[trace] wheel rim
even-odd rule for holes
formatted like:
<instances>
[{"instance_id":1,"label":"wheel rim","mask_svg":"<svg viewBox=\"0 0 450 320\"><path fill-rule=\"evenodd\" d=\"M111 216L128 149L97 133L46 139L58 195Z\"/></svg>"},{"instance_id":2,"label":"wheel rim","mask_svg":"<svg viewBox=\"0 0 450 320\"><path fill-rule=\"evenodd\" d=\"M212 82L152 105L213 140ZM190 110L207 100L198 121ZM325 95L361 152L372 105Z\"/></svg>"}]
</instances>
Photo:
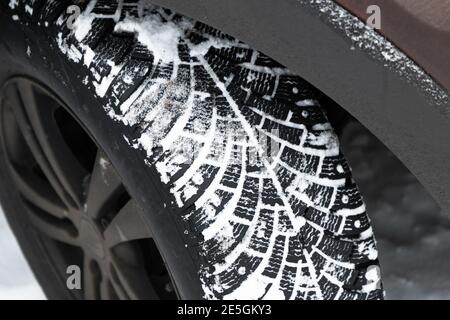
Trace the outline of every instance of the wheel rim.
<instances>
[{"instance_id":1,"label":"wheel rim","mask_svg":"<svg viewBox=\"0 0 450 320\"><path fill-rule=\"evenodd\" d=\"M25 208L29 221L37 231L41 242L59 277L66 283L68 265L78 265L82 272L82 290L70 291L74 298L97 299L175 299L176 294L167 270L136 203L130 196L109 159L56 96L33 81L21 78L12 79L3 89L1 108L1 136L9 171Z\"/></svg>"}]
</instances>

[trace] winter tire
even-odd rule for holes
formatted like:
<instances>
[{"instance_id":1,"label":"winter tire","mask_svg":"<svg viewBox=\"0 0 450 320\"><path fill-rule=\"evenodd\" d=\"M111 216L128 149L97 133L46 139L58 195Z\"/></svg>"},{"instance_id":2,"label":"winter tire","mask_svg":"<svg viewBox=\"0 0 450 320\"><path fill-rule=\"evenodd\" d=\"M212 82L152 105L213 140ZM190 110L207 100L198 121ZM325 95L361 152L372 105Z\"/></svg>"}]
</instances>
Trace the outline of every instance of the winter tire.
<instances>
[{"instance_id":1,"label":"winter tire","mask_svg":"<svg viewBox=\"0 0 450 320\"><path fill-rule=\"evenodd\" d=\"M376 245L363 200L339 147L338 140L318 101L318 92L305 81L268 57L243 43L210 27L141 1L66 1L34 0L2 4L0 21L1 97L1 201L13 229L32 267L48 296L52 298L126 299L153 298L264 299L379 299L383 297ZM85 280L82 291L67 290L65 268L69 265L81 265ZM77 4L83 13L75 20L67 7Z\"/></svg>"}]
</instances>

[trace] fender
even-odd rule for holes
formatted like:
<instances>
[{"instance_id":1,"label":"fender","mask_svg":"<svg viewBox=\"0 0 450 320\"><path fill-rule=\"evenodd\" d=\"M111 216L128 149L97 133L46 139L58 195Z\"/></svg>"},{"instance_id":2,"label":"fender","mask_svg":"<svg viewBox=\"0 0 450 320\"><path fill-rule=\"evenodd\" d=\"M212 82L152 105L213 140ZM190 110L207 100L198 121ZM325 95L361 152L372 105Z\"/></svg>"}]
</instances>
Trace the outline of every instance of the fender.
<instances>
[{"instance_id":1,"label":"fender","mask_svg":"<svg viewBox=\"0 0 450 320\"><path fill-rule=\"evenodd\" d=\"M368 19L367 8L375 3L380 9L382 21L379 32L381 33L392 41L430 74L434 78L448 90L450 87L450 62L446 55L450 50L450 26L449 22L450 2L443 0L435 0L431 3L420 0L336 0L336 2L346 8L364 21Z\"/></svg>"},{"instance_id":2,"label":"fender","mask_svg":"<svg viewBox=\"0 0 450 320\"><path fill-rule=\"evenodd\" d=\"M275 59L303 77L335 101L355 117L383 142L407 167L414 174L446 212L450 212L450 147L448 147L450 106L448 92L442 88L419 67L395 46L373 30L366 27L351 13L330 0L191 0L187 1L173 0L153 0L154 3L203 22L221 30L245 42Z\"/></svg>"}]
</instances>

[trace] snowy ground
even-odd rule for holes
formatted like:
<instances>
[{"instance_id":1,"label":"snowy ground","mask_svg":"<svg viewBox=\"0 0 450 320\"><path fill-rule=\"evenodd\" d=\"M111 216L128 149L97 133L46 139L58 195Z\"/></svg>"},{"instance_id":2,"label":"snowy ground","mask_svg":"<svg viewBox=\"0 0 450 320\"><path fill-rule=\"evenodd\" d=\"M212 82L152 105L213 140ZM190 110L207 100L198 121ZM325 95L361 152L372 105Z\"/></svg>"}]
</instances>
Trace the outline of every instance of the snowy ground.
<instances>
[{"instance_id":1,"label":"snowy ground","mask_svg":"<svg viewBox=\"0 0 450 320\"><path fill-rule=\"evenodd\" d=\"M46 299L27 264L13 235L1 210L0 211L0 250L1 254L0 265L0 300L33 299Z\"/></svg>"},{"instance_id":2,"label":"snowy ground","mask_svg":"<svg viewBox=\"0 0 450 320\"><path fill-rule=\"evenodd\" d=\"M418 182L398 160L378 141L357 123L353 122L347 126L341 139L344 152L352 166L355 178L358 182L365 198L379 244L380 258L387 298L396 299L450 299L450 257L450 219L442 214L439 208ZM1 252L0 269L0 299L41 299L45 298L26 263L2 213L0 213L0 248Z\"/></svg>"}]
</instances>

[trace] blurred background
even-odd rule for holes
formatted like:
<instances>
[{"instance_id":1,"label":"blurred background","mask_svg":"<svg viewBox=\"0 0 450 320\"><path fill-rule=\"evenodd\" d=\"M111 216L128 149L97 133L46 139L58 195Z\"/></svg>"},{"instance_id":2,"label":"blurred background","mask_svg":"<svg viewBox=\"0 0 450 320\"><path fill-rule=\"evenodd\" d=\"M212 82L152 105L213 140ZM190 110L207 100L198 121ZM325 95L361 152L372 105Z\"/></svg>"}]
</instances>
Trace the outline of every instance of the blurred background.
<instances>
[{"instance_id":1,"label":"blurred background","mask_svg":"<svg viewBox=\"0 0 450 320\"><path fill-rule=\"evenodd\" d=\"M359 186L367 206L367 211L371 219L378 245L382 277L388 299L450 299L450 221L449 216L443 213L433 199L416 179L388 149L356 121L352 120L346 126L342 133L341 144L343 151L353 170L353 175Z\"/></svg>"},{"instance_id":2,"label":"blurred background","mask_svg":"<svg viewBox=\"0 0 450 320\"><path fill-rule=\"evenodd\" d=\"M27 264L13 235L9 227L2 211L0 209L0 252L1 256L0 261L0 300L35 299L45 299L45 296L40 288Z\"/></svg>"}]
</instances>

